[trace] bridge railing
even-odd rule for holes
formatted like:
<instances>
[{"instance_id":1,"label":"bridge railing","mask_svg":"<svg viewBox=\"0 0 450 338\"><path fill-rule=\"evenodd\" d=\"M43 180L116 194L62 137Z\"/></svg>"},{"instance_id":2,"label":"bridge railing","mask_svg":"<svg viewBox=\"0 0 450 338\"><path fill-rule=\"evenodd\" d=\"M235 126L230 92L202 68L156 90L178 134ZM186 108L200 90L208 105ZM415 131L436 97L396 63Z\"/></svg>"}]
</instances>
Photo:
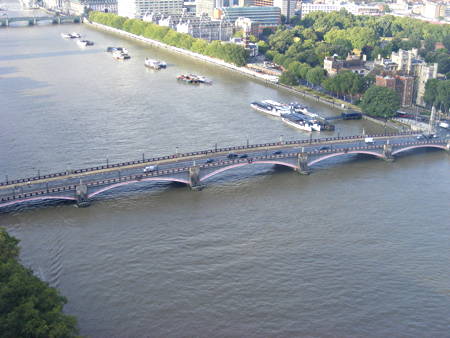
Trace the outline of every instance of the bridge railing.
<instances>
[{"instance_id":1,"label":"bridge railing","mask_svg":"<svg viewBox=\"0 0 450 338\"><path fill-rule=\"evenodd\" d=\"M156 177L190 171L188 166L185 167L160 170L152 172L119 177L120 178L115 178L85 182L86 186L95 186L108 185L120 182L124 182L132 180L140 180L151 177ZM56 193L67 192L76 190L76 185L72 184L66 186L46 188L30 192L25 192L21 191L16 193L16 189L14 187L12 195L6 196L0 198L0 202L6 202L14 200L19 200L52 193ZM268 154L245 159L232 159L202 164L199 168L209 168L218 167L260 160L291 158L296 156L300 153L298 152L294 152L279 154ZM310 155L319 154L333 153L337 151L346 151L363 150L380 149L385 145L363 145L354 147L316 150L305 152ZM395 145L398 146L422 145L431 144L446 144L446 140L435 140L429 140L409 142L403 142Z\"/></svg>"},{"instance_id":2,"label":"bridge railing","mask_svg":"<svg viewBox=\"0 0 450 338\"><path fill-rule=\"evenodd\" d=\"M11 185L21 183L31 183L38 180L83 173L105 169L122 167L139 164L146 164L171 159L181 159L192 156L197 156L241 150L271 147L279 145L298 145L315 144L325 142L341 141L357 139L368 137L390 137L412 135L418 134L416 132L409 131L407 132L384 134L358 135L332 137L326 138L317 138L265 143L248 145L234 146L219 148L209 149L201 151L182 153L150 158L141 160L137 160L90 167L86 168L77 169L54 173L41 175L25 178L0 182L0 186Z\"/></svg>"}]
</instances>

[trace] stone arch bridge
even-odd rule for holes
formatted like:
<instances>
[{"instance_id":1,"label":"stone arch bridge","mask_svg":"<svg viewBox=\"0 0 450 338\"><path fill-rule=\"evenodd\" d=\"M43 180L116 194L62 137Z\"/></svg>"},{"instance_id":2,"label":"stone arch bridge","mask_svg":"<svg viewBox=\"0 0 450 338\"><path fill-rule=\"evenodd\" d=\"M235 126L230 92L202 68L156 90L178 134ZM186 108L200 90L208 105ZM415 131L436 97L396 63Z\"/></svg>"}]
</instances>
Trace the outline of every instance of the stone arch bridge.
<instances>
[{"instance_id":1,"label":"stone arch bridge","mask_svg":"<svg viewBox=\"0 0 450 338\"><path fill-rule=\"evenodd\" d=\"M106 192L126 186L147 182L173 182L186 185L195 190L200 189L212 179L228 171L248 166L275 165L288 167L302 174L309 174L316 164L330 159L353 154L364 154L388 161L393 161L397 155L417 149L433 149L450 150L450 140L444 137L426 137L417 134L404 133L392 135L350 136L346 137L314 139L270 143L231 147L179 154L106 165L69 171L2 182L0 184L0 211L19 204L51 200L72 201L81 206L88 206L91 199Z\"/></svg>"}]
</instances>

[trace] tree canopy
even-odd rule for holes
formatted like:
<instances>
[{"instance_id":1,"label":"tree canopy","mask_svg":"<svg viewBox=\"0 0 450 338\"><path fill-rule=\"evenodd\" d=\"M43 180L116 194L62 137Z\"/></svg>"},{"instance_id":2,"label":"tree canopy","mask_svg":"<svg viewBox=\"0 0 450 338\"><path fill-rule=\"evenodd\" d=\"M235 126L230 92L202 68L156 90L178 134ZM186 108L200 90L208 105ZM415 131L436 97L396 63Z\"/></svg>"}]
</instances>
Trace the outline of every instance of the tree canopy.
<instances>
[{"instance_id":1,"label":"tree canopy","mask_svg":"<svg viewBox=\"0 0 450 338\"><path fill-rule=\"evenodd\" d=\"M239 66L244 66L247 62L248 54L244 47L230 43L223 43L220 41L213 41L209 43L202 39L194 38L188 34L180 33L170 28L157 25L153 23L143 21L139 19L129 19L110 13L97 12L91 11L88 18L92 21L119 29L138 35L165 43L172 46L189 50L193 52L214 57Z\"/></svg>"},{"instance_id":2,"label":"tree canopy","mask_svg":"<svg viewBox=\"0 0 450 338\"><path fill-rule=\"evenodd\" d=\"M32 271L24 267L18 262L19 248L17 239L9 235L4 229L0 228L0 337L40 337L44 338L51 337L57 338L76 337L78 332L76 326L76 319L62 312L63 306L67 301L57 290L33 275Z\"/></svg>"},{"instance_id":3,"label":"tree canopy","mask_svg":"<svg viewBox=\"0 0 450 338\"><path fill-rule=\"evenodd\" d=\"M394 116L397 111L400 107L400 98L397 93L393 90L389 88L377 86L371 86L364 94L360 105L364 113L371 116L388 118Z\"/></svg>"}]
</instances>

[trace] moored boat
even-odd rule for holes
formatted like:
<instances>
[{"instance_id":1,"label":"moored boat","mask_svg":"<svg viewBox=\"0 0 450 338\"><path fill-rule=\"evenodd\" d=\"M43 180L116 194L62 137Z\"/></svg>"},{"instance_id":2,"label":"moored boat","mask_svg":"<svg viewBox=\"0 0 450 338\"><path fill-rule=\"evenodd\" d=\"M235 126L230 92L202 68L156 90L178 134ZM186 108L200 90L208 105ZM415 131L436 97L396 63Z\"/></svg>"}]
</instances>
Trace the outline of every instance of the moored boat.
<instances>
[{"instance_id":1,"label":"moored boat","mask_svg":"<svg viewBox=\"0 0 450 338\"><path fill-rule=\"evenodd\" d=\"M256 101L251 103L250 106L254 109L260 112L261 112L274 116L280 117L282 115L280 114L285 114L290 112L290 108L287 106L272 100L265 100L261 101Z\"/></svg>"},{"instance_id":2,"label":"moored boat","mask_svg":"<svg viewBox=\"0 0 450 338\"><path fill-rule=\"evenodd\" d=\"M118 60L123 60L130 59L130 56L126 53L123 52L119 50L115 51L112 54L113 57Z\"/></svg>"},{"instance_id":3,"label":"moored boat","mask_svg":"<svg viewBox=\"0 0 450 338\"><path fill-rule=\"evenodd\" d=\"M107 47L106 52L108 52L112 53L116 51L119 51L124 53L127 54L129 53L127 49L122 47Z\"/></svg>"},{"instance_id":4,"label":"moored boat","mask_svg":"<svg viewBox=\"0 0 450 338\"><path fill-rule=\"evenodd\" d=\"M87 40L78 40L76 41L79 46L83 47L90 46L94 45L94 42Z\"/></svg>"},{"instance_id":5,"label":"moored boat","mask_svg":"<svg viewBox=\"0 0 450 338\"><path fill-rule=\"evenodd\" d=\"M146 58L144 62L144 65L147 67L158 70L161 69L165 69L167 66L166 62L159 60L152 59L148 58Z\"/></svg>"},{"instance_id":6,"label":"moored boat","mask_svg":"<svg viewBox=\"0 0 450 338\"><path fill-rule=\"evenodd\" d=\"M300 114L294 113L289 113L287 114L282 114L281 117L282 121L287 124L295 128L302 130L311 132L311 131L315 130L313 127L313 123L304 118L304 114L302 117Z\"/></svg>"}]
</instances>

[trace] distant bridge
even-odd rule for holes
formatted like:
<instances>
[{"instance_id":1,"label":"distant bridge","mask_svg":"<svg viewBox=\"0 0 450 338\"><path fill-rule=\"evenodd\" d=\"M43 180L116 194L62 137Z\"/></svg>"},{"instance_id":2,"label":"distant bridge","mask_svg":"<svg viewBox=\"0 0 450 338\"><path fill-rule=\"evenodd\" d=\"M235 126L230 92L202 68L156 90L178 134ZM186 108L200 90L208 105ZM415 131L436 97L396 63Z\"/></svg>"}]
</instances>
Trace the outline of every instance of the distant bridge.
<instances>
[{"instance_id":1,"label":"distant bridge","mask_svg":"<svg viewBox=\"0 0 450 338\"><path fill-rule=\"evenodd\" d=\"M353 154L365 154L393 162L395 155L416 149L427 148L450 150L450 140L444 137L417 138L418 134L402 133L393 135L352 136L279 142L222 148L160 157L98 166L8 181L0 183L0 209L23 203L54 200L67 200L75 202L80 206L87 206L92 198L107 191L142 182L175 182L183 184L195 190L201 189L208 180L229 170L252 165L278 165L288 167L302 174L309 174L312 166L331 158ZM373 138L373 142L365 143L367 137ZM145 167L149 168L144 172Z\"/></svg>"},{"instance_id":2,"label":"distant bridge","mask_svg":"<svg viewBox=\"0 0 450 338\"><path fill-rule=\"evenodd\" d=\"M35 25L42 21L49 21L55 24L59 24L69 22L67 23L72 23L81 22L81 16L54 16L44 16L22 17L11 17L5 16L0 18L0 26L8 26L14 22L25 22L29 25Z\"/></svg>"}]
</instances>

